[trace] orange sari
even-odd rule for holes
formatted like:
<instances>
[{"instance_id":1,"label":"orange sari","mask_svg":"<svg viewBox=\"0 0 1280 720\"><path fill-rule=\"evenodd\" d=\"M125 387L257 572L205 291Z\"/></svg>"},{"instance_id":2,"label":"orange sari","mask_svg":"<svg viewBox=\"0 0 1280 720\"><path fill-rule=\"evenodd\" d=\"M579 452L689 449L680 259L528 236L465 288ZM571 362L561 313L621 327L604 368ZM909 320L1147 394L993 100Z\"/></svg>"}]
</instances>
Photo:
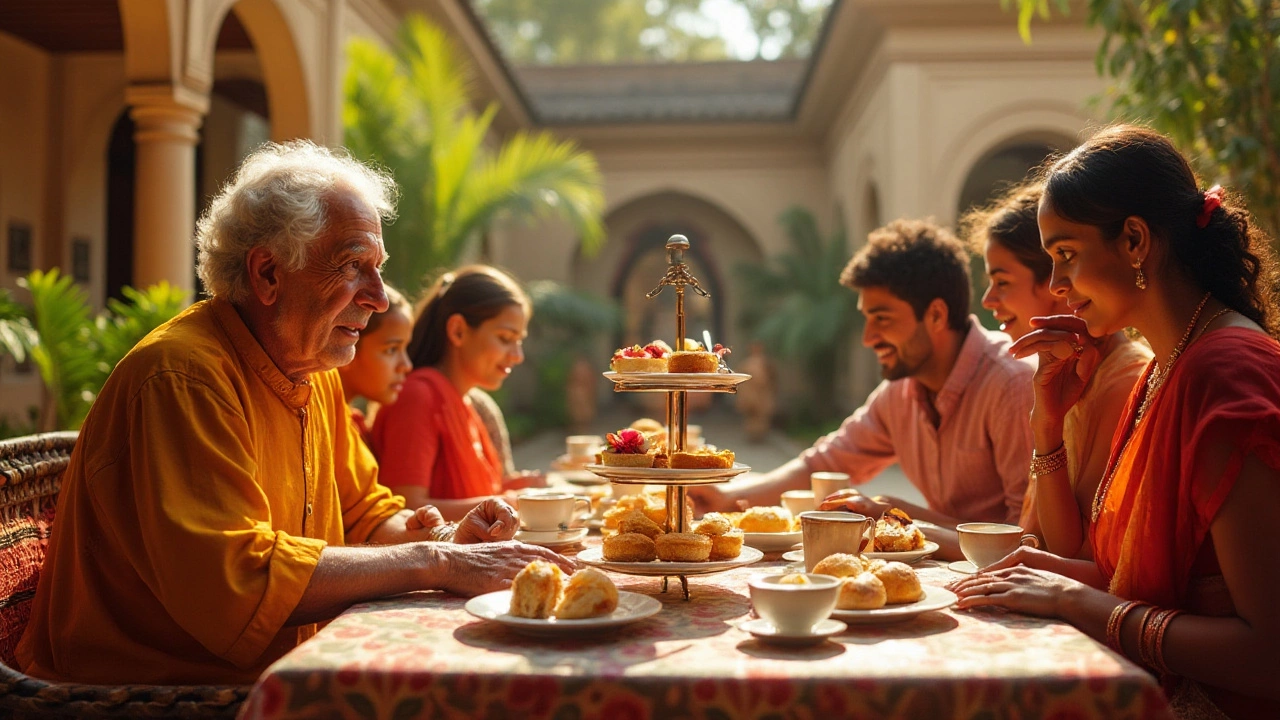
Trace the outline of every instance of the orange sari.
<instances>
[{"instance_id":1,"label":"orange sari","mask_svg":"<svg viewBox=\"0 0 1280 720\"><path fill-rule=\"evenodd\" d=\"M1090 530L1095 562L1116 596L1213 617L1235 614L1208 531L1234 485L1246 457L1255 456L1271 469L1280 469L1280 343L1264 334L1238 327L1210 332L1183 353L1140 424L1134 429L1133 419L1144 392L1149 367L1131 394L1113 443L1110 465L1115 465L1109 485L1104 477ZM1224 708L1234 705L1250 717L1259 700L1204 688Z\"/></svg>"},{"instance_id":2,"label":"orange sari","mask_svg":"<svg viewBox=\"0 0 1280 720\"><path fill-rule=\"evenodd\" d=\"M372 446L379 463L381 484L389 487L426 486L431 498L456 499L494 495L501 491L502 464L480 417L444 375L434 368L419 368L409 375L396 402L380 409L376 416L372 433Z\"/></svg>"}]
</instances>

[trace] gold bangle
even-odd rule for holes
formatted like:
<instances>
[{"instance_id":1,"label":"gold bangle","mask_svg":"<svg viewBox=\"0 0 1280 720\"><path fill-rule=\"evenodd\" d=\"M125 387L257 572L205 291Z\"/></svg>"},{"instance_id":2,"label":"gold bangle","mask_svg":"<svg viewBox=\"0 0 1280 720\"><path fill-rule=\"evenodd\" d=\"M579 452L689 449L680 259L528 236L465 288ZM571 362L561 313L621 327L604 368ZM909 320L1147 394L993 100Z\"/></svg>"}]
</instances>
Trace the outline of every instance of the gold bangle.
<instances>
[{"instance_id":1,"label":"gold bangle","mask_svg":"<svg viewBox=\"0 0 1280 720\"><path fill-rule=\"evenodd\" d=\"M1156 632L1154 644L1151 654L1154 668L1162 675L1171 674L1164 660L1164 644L1165 634L1171 622L1177 615L1182 614L1182 610L1167 610L1166 613L1162 618Z\"/></svg>"},{"instance_id":2,"label":"gold bangle","mask_svg":"<svg viewBox=\"0 0 1280 720\"><path fill-rule=\"evenodd\" d=\"M433 528L429 532L431 541L440 542L449 542L453 540L458 526L457 522L450 522Z\"/></svg>"},{"instance_id":3,"label":"gold bangle","mask_svg":"<svg viewBox=\"0 0 1280 720\"><path fill-rule=\"evenodd\" d=\"M1106 630L1106 645L1120 655L1125 656L1121 640L1121 630L1124 620L1131 611L1145 603L1136 601L1125 601L1114 608L1110 616Z\"/></svg>"},{"instance_id":4,"label":"gold bangle","mask_svg":"<svg viewBox=\"0 0 1280 720\"><path fill-rule=\"evenodd\" d=\"M1034 450L1030 466L1030 474L1034 477L1038 477L1052 473L1067 467L1068 461L1064 442L1056 449L1045 455L1039 455Z\"/></svg>"}]
</instances>

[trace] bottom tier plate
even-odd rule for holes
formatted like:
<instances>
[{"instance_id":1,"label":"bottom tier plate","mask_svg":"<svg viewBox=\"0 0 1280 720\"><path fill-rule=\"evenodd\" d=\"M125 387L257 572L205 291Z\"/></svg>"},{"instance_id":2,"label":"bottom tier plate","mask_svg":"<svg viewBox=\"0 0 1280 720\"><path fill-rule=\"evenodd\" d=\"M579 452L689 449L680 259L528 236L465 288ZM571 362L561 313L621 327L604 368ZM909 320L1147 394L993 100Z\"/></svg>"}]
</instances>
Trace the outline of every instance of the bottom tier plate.
<instances>
[{"instance_id":1,"label":"bottom tier plate","mask_svg":"<svg viewBox=\"0 0 1280 720\"><path fill-rule=\"evenodd\" d=\"M763 558L763 553L755 548L744 546L738 557L728 560L700 562L671 562L663 561L641 562L617 562L605 560L601 547L588 548L577 555L577 559L587 565L623 574L658 577L691 576L715 573L755 563Z\"/></svg>"}]
</instances>

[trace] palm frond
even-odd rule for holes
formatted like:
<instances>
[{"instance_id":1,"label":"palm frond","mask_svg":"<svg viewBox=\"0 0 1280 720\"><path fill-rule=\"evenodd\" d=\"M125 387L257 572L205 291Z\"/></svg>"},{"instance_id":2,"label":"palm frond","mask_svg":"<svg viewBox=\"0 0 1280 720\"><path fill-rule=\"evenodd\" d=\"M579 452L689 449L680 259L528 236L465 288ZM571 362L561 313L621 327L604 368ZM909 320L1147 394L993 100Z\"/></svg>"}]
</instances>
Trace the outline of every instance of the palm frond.
<instances>
[{"instance_id":1,"label":"palm frond","mask_svg":"<svg viewBox=\"0 0 1280 720\"><path fill-rule=\"evenodd\" d=\"M108 301L109 312L99 316L95 322L96 339L100 349L100 368L105 369L103 379L128 352L149 333L178 314L186 306L187 292L164 281L141 292L129 286L122 288L122 293L130 302L123 302L114 298ZM95 393L101 387L93 389Z\"/></svg>"},{"instance_id":2,"label":"palm frond","mask_svg":"<svg viewBox=\"0 0 1280 720\"><path fill-rule=\"evenodd\" d=\"M0 352L10 355L19 363L25 361L28 351L37 342L37 337L28 317L26 308L12 299L8 290L0 288Z\"/></svg>"},{"instance_id":3,"label":"palm frond","mask_svg":"<svg viewBox=\"0 0 1280 720\"><path fill-rule=\"evenodd\" d=\"M31 350L31 356L56 407L57 427L74 429L87 411L91 398L87 393L100 372L96 355L96 347L90 329L90 312L87 295L70 277L60 275L56 268L46 273L38 270L19 280L19 284L30 291L32 299L33 326L40 340Z\"/></svg>"}]
</instances>

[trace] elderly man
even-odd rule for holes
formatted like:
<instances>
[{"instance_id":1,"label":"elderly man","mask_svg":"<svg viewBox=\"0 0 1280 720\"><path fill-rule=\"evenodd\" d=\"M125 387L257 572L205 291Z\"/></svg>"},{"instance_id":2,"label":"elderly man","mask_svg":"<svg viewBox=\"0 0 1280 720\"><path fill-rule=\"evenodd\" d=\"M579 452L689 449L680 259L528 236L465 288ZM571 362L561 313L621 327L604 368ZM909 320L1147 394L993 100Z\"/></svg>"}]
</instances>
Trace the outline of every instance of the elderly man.
<instances>
[{"instance_id":1,"label":"elderly man","mask_svg":"<svg viewBox=\"0 0 1280 720\"><path fill-rule=\"evenodd\" d=\"M970 293L969 261L963 246L947 231L923 220L898 220L871 233L866 246L848 263L840 282L859 293L859 307L865 318L862 343L875 351L885 380L842 426L796 458L764 476L723 485L689 489L702 507L731 510L737 503L772 505L782 491L809 487L812 471L847 472L855 485L866 481L896 461L929 504L925 509L891 497L869 498L849 490L825 503L824 509L847 508L876 517L892 506L942 527L926 529L926 534L941 545L940 557L960 558L954 525L967 521L1018 522L1026 487L1031 448L1032 363L1011 357L1008 335L985 331L968 312Z\"/></svg>"},{"instance_id":2,"label":"elderly man","mask_svg":"<svg viewBox=\"0 0 1280 720\"><path fill-rule=\"evenodd\" d=\"M500 589L530 560L546 559L572 570L567 560L542 548L507 541L517 529L512 510L497 500L477 508L454 531L433 509L403 510L403 501L377 483L377 466L350 420L336 368L351 361L360 330L372 314L388 307L379 272L385 260L380 221L392 214L394 187L389 177L308 142L266 146L248 158L202 219L198 230L199 274L211 296L149 335L117 366L87 418L63 480L59 512L28 626L16 653L23 670L39 678L94 683L250 683L274 661L351 603L425 588L472 594Z\"/></svg>"}]
</instances>

